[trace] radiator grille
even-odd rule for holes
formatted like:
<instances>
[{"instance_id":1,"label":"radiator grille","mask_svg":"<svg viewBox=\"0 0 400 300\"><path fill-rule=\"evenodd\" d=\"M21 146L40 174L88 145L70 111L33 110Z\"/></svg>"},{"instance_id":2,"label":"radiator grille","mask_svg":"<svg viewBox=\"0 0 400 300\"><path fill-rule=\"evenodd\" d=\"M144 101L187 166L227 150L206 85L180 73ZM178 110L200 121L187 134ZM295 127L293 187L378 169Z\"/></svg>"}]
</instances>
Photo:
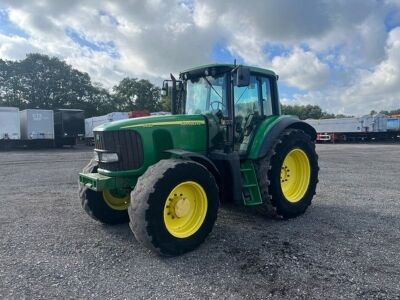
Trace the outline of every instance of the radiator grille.
<instances>
[{"instance_id":1,"label":"radiator grille","mask_svg":"<svg viewBox=\"0 0 400 300\"><path fill-rule=\"evenodd\" d=\"M99 162L99 168L111 171L125 171L139 168L143 163L143 148L141 136L136 131L128 130L120 130L118 131L102 131L94 132L95 145L95 149L100 150L105 150L109 152L116 152L119 157L119 161L114 163L105 163Z\"/></svg>"}]
</instances>

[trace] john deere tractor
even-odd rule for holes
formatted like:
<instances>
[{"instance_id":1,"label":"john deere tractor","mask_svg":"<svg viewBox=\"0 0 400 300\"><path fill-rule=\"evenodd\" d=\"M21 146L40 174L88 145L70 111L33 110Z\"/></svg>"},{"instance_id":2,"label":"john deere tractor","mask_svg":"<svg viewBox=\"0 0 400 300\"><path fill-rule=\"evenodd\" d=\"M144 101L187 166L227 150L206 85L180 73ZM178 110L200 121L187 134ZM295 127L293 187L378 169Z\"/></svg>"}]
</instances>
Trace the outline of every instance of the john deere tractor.
<instances>
[{"instance_id":1,"label":"john deere tractor","mask_svg":"<svg viewBox=\"0 0 400 300\"><path fill-rule=\"evenodd\" d=\"M95 147L94 158L79 176L80 184L80 198L84 209L93 219L109 224L128 222L137 240L146 247L164 255L178 255L194 249L202 243L211 231L216 221L220 200L252 208L262 214L274 218L287 219L302 215L310 204L315 193L318 180L318 157L315 151L316 132L312 127L295 117L281 115L277 86L278 76L272 71L255 67L220 64L214 64L194 68L181 72L178 80L171 74L171 80L164 80L162 92L171 99L172 115L152 116L118 121L96 127L94 131Z\"/></svg>"}]
</instances>

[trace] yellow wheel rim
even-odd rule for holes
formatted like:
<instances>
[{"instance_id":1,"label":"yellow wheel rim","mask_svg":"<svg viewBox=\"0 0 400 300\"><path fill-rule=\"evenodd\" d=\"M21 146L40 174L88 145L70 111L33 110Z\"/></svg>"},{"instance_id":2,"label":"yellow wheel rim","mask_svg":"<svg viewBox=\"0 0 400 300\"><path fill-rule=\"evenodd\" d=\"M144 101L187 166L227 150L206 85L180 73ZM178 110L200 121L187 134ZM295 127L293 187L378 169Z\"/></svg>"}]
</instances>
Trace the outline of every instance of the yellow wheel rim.
<instances>
[{"instance_id":1,"label":"yellow wheel rim","mask_svg":"<svg viewBox=\"0 0 400 300\"><path fill-rule=\"evenodd\" d=\"M169 233L175 237L180 238L186 238L197 232L203 223L206 216L208 204L207 196L202 186L195 182L191 181L186 181L181 183L173 188L165 202L163 213L165 226Z\"/></svg>"},{"instance_id":2,"label":"yellow wheel rim","mask_svg":"<svg viewBox=\"0 0 400 300\"><path fill-rule=\"evenodd\" d=\"M123 196L118 195L112 191L107 190L103 190L103 198L106 204L110 207L115 210L125 210L128 208L130 200L130 194Z\"/></svg>"},{"instance_id":3,"label":"yellow wheel rim","mask_svg":"<svg viewBox=\"0 0 400 300\"><path fill-rule=\"evenodd\" d=\"M309 160L307 154L302 150L298 148L295 148L288 153L285 158L282 165L281 170L280 179L281 183L281 187L283 194L287 200L292 203L296 203L302 199L308 189L310 178L311 170Z\"/></svg>"}]
</instances>

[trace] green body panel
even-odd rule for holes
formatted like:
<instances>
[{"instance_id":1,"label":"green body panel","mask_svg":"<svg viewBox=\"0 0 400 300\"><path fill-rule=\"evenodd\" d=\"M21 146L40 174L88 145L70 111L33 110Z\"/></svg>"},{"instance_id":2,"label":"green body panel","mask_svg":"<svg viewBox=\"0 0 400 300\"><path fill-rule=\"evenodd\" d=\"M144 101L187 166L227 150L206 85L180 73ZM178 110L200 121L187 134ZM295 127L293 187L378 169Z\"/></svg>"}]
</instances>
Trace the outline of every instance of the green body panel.
<instances>
[{"instance_id":1,"label":"green body panel","mask_svg":"<svg viewBox=\"0 0 400 300\"><path fill-rule=\"evenodd\" d=\"M113 122L96 127L94 131L106 131L129 130L135 130L141 137L143 145L144 157L144 164L138 169L126 171L112 171L104 170L99 168L97 173L112 177L118 176L136 178L142 175L147 169L150 166L162 159L170 158L171 154L165 152L165 150L172 149L180 149L205 154L207 150L207 128L204 116L200 115L170 115L166 116L154 116L130 119Z\"/></svg>"},{"instance_id":2,"label":"green body panel","mask_svg":"<svg viewBox=\"0 0 400 300\"><path fill-rule=\"evenodd\" d=\"M137 178L133 177L111 177L103 175L99 173L79 173L79 177L80 183L84 184L87 187L95 191L112 190L117 190L122 191L122 194L126 194L126 191L130 191L131 187L136 185Z\"/></svg>"},{"instance_id":3,"label":"green body panel","mask_svg":"<svg viewBox=\"0 0 400 300\"><path fill-rule=\"evenodd\" d=\"M258 183L257 177L252 160L243 160L240 165L240 169L242 177L243 199L243 204L249 206L262 204L263 201L261 195Z\"/></svg>"},{"instance_id":4,"label":"green body panel","mask_svg":"<svg viewBox=\"0 0 400 300\"><path fill-rule=\"evenodd\" d=\"M250 146L249 152L248 159L254 159L252 160L258 159L258 154L263 143L266 138L268 138L269 131L281 120L287 118L293 118L293 116L283 115L280 116L274 115L266 118L258 127L252 142Z\"/></svg>"}]
</instances>

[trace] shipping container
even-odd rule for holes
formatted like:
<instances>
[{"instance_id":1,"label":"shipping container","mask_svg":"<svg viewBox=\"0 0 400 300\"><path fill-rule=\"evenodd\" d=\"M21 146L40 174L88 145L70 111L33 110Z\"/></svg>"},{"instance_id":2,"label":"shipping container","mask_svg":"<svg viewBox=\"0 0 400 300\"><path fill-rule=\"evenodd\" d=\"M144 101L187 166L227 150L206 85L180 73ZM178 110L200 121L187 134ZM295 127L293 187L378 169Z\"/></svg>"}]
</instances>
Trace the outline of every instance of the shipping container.
<instances>
[{"instance_id":1,"label":"shipping container","mask_svg":"<svg viewBox=\"0 0 400 300\"><path fill-rule=\"evenodd\" d=\"M387 120L386 116L382 114L378 114L374 115L368 115L362 116L360 119L362 129L363 128L362 132L386 132L386 128Z\"/></svg>"},{"instance_id":2,"label":"shipping container","mask_svg":"<svg viewBox=\"0 0 400 300\"><path fill-rule=\"evenodd\" d=\"M83 137L85 133L84 112L83 110L75 109L57 109L54 113L55 144L59 147L65 145L70 145L72 146L76 144L76 139L79 137Z\"/></svg>"},{"instance_id":3,"label":"shipping container","mask_svg":"<svg viewBox=\"0 0 400 300\"><path fill-rule=\"evenodd\" d=\"M363 132L363 129L360 118L340 118L336 119L318 119L320 120L308 119L304 121L309 124L315 128L318 133L333 132Z\"/></svg>"},{"instance_id":4,"label":"shipping container","mask_svg":"<svg viewBox=\"0 0 400 300\"><path fill-rule=\"evenodd\" d=\"M128 113L126 112L114 112L101 116L93 117L85 119L85 138L88 139L92 139L93 137L93 129L98 126L111 122L119 120L128 119Z\"/></svg>"},{"instance_id":5,"label":"shipping container","mask_svg":"<svg viewBox=\"0 0 400 300\"><path fill-rule=\"evenodd\" d=\"M387 121L387 131L400 131L400 118L388 118Z\"/></svg>"},{"instance_id":6,"label":"shipping container","mask_svg":"<svg viewBox=\"0 0 400 300\"><path fill-rule=\"evenodd\" d=\"M19 109L14 107L0 107L0 139L8 139L17 140L21 138L20 135L20 120Z\"/></svg>"},{"instance_id":7,"label":"shipping container","mask_svg":"<svg viewBox=\"0 0 400 300\"><path fill-rule=\"evenodd\" d=\"M27 109L20 112L21 135L21 139L31 140L38 139L43 139L54 140L54 114L52 110Z\"/></svg>"}]
</instances>

